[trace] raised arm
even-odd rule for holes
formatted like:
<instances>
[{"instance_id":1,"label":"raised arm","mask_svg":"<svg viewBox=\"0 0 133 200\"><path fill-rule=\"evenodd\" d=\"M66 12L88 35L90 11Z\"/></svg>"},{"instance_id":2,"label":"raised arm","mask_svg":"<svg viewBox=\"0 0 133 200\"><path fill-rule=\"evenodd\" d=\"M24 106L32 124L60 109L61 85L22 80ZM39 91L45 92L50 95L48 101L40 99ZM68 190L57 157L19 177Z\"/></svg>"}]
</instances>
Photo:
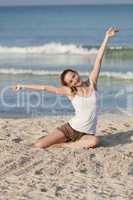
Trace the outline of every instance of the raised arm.
<instances>
[{"instance_id":1,"label":"raised arm","mask_svg":"<svg viewBox=\"0 0 133 200\"><path fill-rule=\"evenodd\" d=\"M97 81L99 76L101 65L105 51L106 47L107 47L107 43L109 39L110 38L116 35L116 33L120 30L116 29L115 29L111 27L106 31L105 37L98 51L98 52L95 62L94 66L89 76L89 77L92 81L94 84L96 89L96 87Z\"/></svg>"},{"instance_id":2,"label":"raised arm","mask_svg":"<svg viewBox=\"0 0 133 200\"><path fill-rule=\"evenodd\" d=\"M66 86L58 87L53 86L49 85L28 85L19 84L15 85L12 87L13 91L17 91L16 92L22 89L28 89L38 91L45 91L53 93L60 95L64 95L69 96L71 95L71 91L69 87Z\"/></svg>"}]
</instances>

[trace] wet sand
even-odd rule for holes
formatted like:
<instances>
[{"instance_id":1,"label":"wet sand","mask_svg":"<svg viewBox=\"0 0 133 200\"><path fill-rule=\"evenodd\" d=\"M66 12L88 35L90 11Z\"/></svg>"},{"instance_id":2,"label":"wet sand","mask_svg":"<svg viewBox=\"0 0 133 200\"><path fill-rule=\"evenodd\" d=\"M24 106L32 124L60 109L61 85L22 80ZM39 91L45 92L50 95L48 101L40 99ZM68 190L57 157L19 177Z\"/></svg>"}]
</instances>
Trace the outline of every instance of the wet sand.
<instances>
[{"instance_id":1,"label":"wet sand","mask_svg":"<svg viewBox=\"0 0 133 200\"><path fill-rule=\"evenodd\" d=\"M46 135L57 127L61 125L68 120L71 116L34 118L28 119L0 119L0 196L0 200L52 200L50 199L68 200L129 200L133 199L133 117L131 116L111 114L104 114L99 117L97 130L97 134L102 139L98 147L94 149L71 149L65 148L41 149L34 149L31 145L35 140L42 136Z\"/></svg>"}]
</instances>

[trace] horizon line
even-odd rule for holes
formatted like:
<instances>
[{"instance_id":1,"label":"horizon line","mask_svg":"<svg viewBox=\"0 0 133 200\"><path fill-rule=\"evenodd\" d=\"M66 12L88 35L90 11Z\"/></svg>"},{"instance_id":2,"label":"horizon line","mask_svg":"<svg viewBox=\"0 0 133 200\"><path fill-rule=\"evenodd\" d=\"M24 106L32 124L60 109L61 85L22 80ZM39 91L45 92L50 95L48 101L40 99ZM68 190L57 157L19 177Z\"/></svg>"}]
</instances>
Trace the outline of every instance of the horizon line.
<instances>
[{"instance_id":1,"label":"horizon line","mask_svg":"<svg viewBox=\"0 0 133 200\"><path fill-rule=\"evenodd\" d=\"M90 5L95 6L110 5L133 5L133 3L129 3L125 2L127 3L97 3L93 4L95 3L81 4L83 3L75 4L21 4L7 5L0 5L0 7L14 7L17 6L18 7L25 6L23 7L28 6L92 6Z\"/></svg>"}]
</instances>

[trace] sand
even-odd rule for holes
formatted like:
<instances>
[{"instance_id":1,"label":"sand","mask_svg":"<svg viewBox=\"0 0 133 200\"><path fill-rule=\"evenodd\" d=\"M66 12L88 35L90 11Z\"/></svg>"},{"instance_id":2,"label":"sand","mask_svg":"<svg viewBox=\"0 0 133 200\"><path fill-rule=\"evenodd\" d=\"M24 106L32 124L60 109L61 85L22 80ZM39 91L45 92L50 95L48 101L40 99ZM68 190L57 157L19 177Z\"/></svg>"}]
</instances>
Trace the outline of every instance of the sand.
<instances>
[{"instance_id":1,"label":"sand","mask_svg":"<svg viewBox=\"0 0 133 200\"><path fill-rule=\"evenodd\" d=\"M52 200L76 200L133 200L133 116L129 116L117 114L102 114L99 118L97 130L97 135L101 137L101 142L97 148L93 149L71 149L65 148L41 149L33 148L31 145L36 139L54 130L57 126L61 125L68 120L71 116L45 117L26 119L0 119L0 196L0 200Z\"/></svg>"}]
</instances>

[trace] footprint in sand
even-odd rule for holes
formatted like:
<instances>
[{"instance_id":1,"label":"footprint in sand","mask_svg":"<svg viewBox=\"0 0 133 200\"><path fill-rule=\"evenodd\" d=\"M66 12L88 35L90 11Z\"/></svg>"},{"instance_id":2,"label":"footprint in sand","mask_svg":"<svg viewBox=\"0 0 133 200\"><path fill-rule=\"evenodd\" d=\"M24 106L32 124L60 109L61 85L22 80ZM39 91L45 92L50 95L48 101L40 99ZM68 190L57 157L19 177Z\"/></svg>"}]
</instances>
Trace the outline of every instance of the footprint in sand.
<instances>
[{"instance_id":1,"label":"footprint in sand","mask_svg":"<svg viewBox=\"0 0 133 200\"><path fill-rule=\"evenodd\" d=\"M122 124L126 127L130 127L131 126L127 123Z\"/></svg>"},{"instance_id":2,"label":"footprint in sand","mask_svg":"<svg viewBox=\"0 0 133 200\"><path fill-rule=\"evenodd\" d=\"M114 131L118 129L114 127L109 127L109 129L114 130Z\"/></svg>"},{"instance_id":3,"label":"footprint in sand","mask_svg":"<svg viewBox=\"0 0 133 200\"><path fill-rule=\"evenodd\" d=\"M20 143L18 142L24 141L19 137L11 140L15 142L16 143Z\"/></svg>"},{"instance_id":4,"label":"footprint in sand","mask_svg":"<svg viewBox=\"0 0 133 200\"><path fill-rule=\"evenodd\" d=\"M46 132L47 134L48 131L44 129L43 128L42 132Z\"/></svg>"},{"instance_id":5,"label":"footprint in sand","mask_svg":"<svg viewBox=\"0 0 133 200\"><path fill-rule=\"evenodd\" d=\"M107 134L111 134L113 132L109 132L109 130L105 129L106 130L101 130L102 132Z\"/></svg>"},{"instance_id":6,"label":"footprint in sand","mask_svg":"<svg viewBox=\"0 0 133 200\"><path fill-rule=\"evenodd\" d=\"M103 132L108 132L108 130L104 129L106 130L100 130Z\"/></svg>"}]
</instances>

